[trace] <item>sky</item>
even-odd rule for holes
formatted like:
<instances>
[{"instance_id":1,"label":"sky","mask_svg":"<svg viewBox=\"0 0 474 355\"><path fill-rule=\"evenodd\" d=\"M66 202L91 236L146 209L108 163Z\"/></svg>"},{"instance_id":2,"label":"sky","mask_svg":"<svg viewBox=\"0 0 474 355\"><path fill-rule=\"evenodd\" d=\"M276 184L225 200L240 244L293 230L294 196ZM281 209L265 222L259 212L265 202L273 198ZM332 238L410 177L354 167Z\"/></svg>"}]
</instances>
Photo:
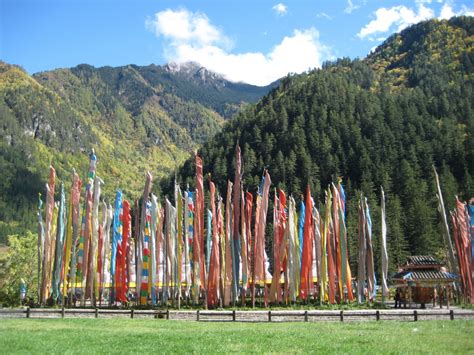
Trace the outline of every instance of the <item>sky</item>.
<instances>
[{"instance_id":1,"label":"sky","mask_svg":"<svg viewBox=\"0 0 474 355\"><path fill-rule=\"evenodd\" d=\"M418 22L434 18L443 19L458 15L474 16L474 0L270 0L185 0L181 1L161 0L0 0L0 60L23 67L29 74L58 68L71 67L84 63L96 66L118 66L130 64L140 65L195 62L236 82L245 82L256 85L265 85L290 73L300 73L320 66L325 61L342 57L363 58L390 35Z\"/></svg>"}]
</instances>

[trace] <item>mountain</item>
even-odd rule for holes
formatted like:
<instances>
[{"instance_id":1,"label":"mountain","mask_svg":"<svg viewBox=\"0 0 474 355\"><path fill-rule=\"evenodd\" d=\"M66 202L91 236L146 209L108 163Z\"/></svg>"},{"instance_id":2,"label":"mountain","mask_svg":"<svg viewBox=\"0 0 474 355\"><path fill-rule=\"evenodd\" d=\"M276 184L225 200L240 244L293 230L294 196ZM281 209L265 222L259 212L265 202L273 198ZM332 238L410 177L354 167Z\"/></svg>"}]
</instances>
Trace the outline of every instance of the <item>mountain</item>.
<instances>
[{"instance_id":1,"label":"mountain","mask_svg":"<svg viewBox=\"0 0 474 355\"><path fill-rule=\"evenodd\" d=\"M174 73L172 84L177 89L172 89L178 96L197 101L207 106L211 107L225 118L229 118L239 111L243 103L255 103L272 89L280 85L278 80L266 86L261 87L243 83L238 83L230 82L220 75L213 72L193 62L181 64L170 63L163 67L164 74L158 75L158 79L162 82L166 82L166 78ZM150 67L143 67L144 70ZM204 86L205 91L201 90Z\"/></svg>"},{"instance_id":2,"label":"mountain","mask_svg":"<svg viewBox=\"0 0 474 355\"><path fill-rule=\"evenodd\" d=\"M256 192L264 168L268 168L274 185L299 198L308 183L315 197L316 206L323 206L325 188L340 175L346 188L348 210L347 221L352 262L355 266L357 254L357 205L361 192L368 197L372 212L375 262L379 269L380 203L380 185L387 192L388 240L392 272L408 253L415 255L433 254L444 258L432 166L436 166L440 174L447 205L453 206L455 194L465 199L474 195L474 97L473 93L474 71L474 17L457 17L450 20L422 22L392 36L363 60L342 59L324 64L322 68L305 74L286 77L280 81L280 86L225 124L222 131L199 150L204 162L204 174L210 173L220 192L224 196L227 179L233 179L235 147L237 143L242 147L244 188ZM178 170L178 180L184 184L194 184L194 160L190 159ZM164 195L172 190L172 179L165 178L160 185Z\"/></svg>"},{"instance_id":3,"label":"mountain","mask_svg":"<svg viewBox=\"0 0 474 355\"><path fill-rule=\"evenodd\" d=\"M255 102L272 88L230 82L218 75L193 63L160 66L152 65L143 67L132 65L114 68L110 67L97 68L85 64L69 69L60 69L29 75L19 67L0 62L0 211L0 241L4 235L26 228L34 228L34 206L37 200L37 193L44 190L43 186L50 161L55 166L59 179L67 183L73 167L84 177L87 171L88 154L94 146L99 160L98 174L105 180L104 191L110 200L114 190L119 186L130 196L138 196L143 184L143 175L148 169L159 177L168 174L187 158L191 152L220 130L224 122L248 104Z\"/></svg>"},{"instance_id":4,"label":"mountain","mask_svg":"<svg viewBox=\"0 0 474 355\"><path fill-rule=\"evenodd\" d=\"M472 17L455 17L448 21L442 21L432 20L413 27L400 33L393 35L388 39L372 53L365 60L374 71L378 81L386 84L390 84L392 88L421 87L432 92L440 90L439 86L446 85L453 80L457 80L461 77L468 77L472 79L474 54L472 50L473 42L472 34L474 30L472 21Z\"/></svg>"}]
</instances>

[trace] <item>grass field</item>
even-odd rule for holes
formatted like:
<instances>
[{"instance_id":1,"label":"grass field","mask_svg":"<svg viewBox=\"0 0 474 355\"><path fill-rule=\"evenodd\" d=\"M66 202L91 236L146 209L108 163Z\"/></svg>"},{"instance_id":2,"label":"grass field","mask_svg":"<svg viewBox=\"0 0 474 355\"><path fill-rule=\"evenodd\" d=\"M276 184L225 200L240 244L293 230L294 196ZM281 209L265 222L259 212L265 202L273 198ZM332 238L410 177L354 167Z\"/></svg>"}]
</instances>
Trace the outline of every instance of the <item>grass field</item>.
<instances>
[{"instance_id":1,"label":"grass field","mask_svg":"<svg viewBox=\"0 0 474 355\"><path fill-rule=\"evenodd\" d=\"M0 353L108 353L177 352L181 353L196 352L200 353L245 352L259 353L263 352L292 353L313 352L324 353L328 352L363 353L426 352L433 353L474 353L474 321L438 321L400 322L390 321L355 323L213 323L158 320L152 319L116 319L1 319L0 324Z\"/></svg>"}]
</instances>

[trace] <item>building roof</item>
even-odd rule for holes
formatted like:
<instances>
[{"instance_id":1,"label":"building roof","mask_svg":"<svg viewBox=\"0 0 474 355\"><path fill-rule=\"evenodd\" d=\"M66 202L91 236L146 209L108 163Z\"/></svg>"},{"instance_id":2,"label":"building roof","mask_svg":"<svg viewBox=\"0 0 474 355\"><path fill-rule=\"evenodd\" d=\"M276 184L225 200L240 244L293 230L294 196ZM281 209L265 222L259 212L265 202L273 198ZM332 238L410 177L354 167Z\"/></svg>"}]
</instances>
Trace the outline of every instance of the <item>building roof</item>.
<instances>
[{"instance_id":1,"label":"building roof","mask_svg":"<svg viewBox=\"0 0 474 355\"><path fill-rule=\"evenodd\" d=\"M407 259L407 264L415 265L420 266L433 266L440 265L440 263L430 255L422 255L418 256L408 256Z\"/></svg>"},{"instance_id":2,"label":"building roof","mask_svg":"<svg viewBox=\"0 0 474 355\"><path fill-rule=\"evenodd\" d=\"M407 262L403 265L400 267L404 270L423 269L439 270L441 268L442 264L435 259L435 258L430 255L420 255L416 256L408 256L407 258Z\"/></svg>"},{"instance_id":3,"label":"building roof","mask_svg":"<svg viewBox=\"0 0 474 355\"><path fill-rule=\"evenodd\" d=\"M406 281L410 281L427 282L431 281L452 282L458 280L458 276L456 274L438 270L405 270L398 273L393 276L391 280Z\"/></svg>"}]
</instances>

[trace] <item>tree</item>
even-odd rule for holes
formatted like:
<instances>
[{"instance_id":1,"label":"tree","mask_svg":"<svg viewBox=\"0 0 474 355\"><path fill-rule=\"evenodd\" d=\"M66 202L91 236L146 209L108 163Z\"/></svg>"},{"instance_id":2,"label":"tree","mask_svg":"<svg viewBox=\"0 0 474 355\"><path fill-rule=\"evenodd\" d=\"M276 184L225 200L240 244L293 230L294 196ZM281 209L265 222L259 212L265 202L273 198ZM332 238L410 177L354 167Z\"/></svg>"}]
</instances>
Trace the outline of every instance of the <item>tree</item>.
<instances>
[{"instance_id":1,"label":"tree","mask_svg":"<svg viewBox=\"0 0 474 355\"><path fill-rule=\"evenodd\" d=\"M387 204L386 208L387 214L386 218L387 222L387 248L389 255L389 272L392 273L397 271L397 267L405 262L408 255L408 244L403 231L403 216L401 204L399 197L395 195L387 195Z\"/></svg>"},{"instance_id":2,"label":"tree","mask_svg":"<svg viewBox=\"0 0 474 355\"><path fill-rule=\"evenodd\" d=\"M23 235L10 235L8 238L8 250L6 258L4 262L4 266L0 271L0 303L12 306L20 304L20 284L22 279L26 282L27 290L27 297L30 299L36 299L38 278L37 271L37 235L28 231Z\"/></svg>"}]
</instances>

